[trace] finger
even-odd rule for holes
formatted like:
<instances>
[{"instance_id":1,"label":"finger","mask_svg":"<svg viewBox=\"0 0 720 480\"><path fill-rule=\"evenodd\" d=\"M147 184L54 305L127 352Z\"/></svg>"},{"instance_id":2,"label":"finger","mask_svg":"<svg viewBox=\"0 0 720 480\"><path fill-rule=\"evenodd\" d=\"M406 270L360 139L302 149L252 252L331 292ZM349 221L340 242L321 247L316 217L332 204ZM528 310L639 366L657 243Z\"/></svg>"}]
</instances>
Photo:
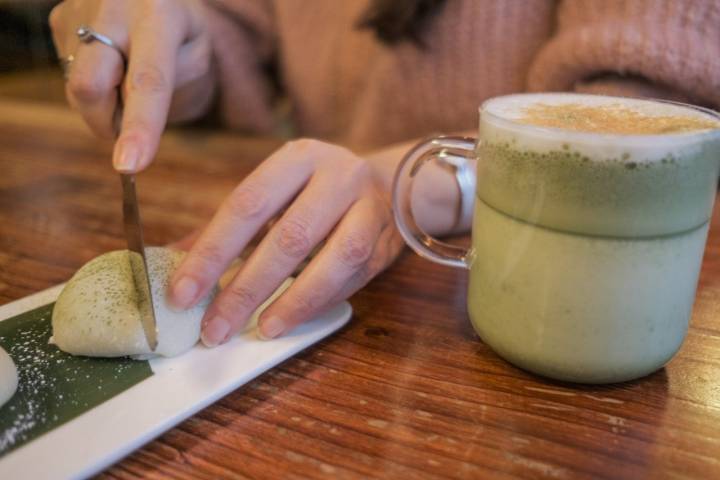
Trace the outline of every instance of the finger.
<instances>
[{"instance_id":1,"label":"finger","mask_svg":"<svg viewBox=\"0 0 720 480\"><path fill-rule=\"evenodd\" d=\"M113 154L113 164L117 170L124 172L136 172L145 168L155 156L161 135L165 126L172 92L175 73L177 50L184 36L184 25L175 23L183 19L169 7L170 3L153 2L147 4L147 8L138 10L139 18L135 18L130 34L129 61L125 83L126 93L121 132Z\"/></svg>"},{"instance_id":2,"label":"finger","mask_svg":"<svg viewBox=\"0 0 720 480\"><path fill-rule=\"evenodd\" d=\"M211 109L211 105L215 97L216 89L205 77L192 82L188 83L181 87L174 90L168 114L168 122L177 124L195 120L199 118Z\"/></svg>"},{"instance_id":3,"label":"finger","mask_svg":"<svg viewBox=\"0 0 720 480\"><path fill-rule=\"evenodd\" d=\"M379 273L386 269L398 256L405 245L404 241L394 225L390 224L381 233L370 261L362 268L356 272L336 294L328 302L326 306L333 306L347 299L363 287Z\"/></svg>"},{"instance_id":4,"label":"finger","mask_svg":"<svg viewBox=\"0 0 720 480\"><path fill-rule=\"evenodd\" d=\"M342 220L335 231L319 254L310 262L290 288L282 295L263 313L258 332L261 337L267 339L279 336L311 318L322 309L350 282L360 288L369 278L369 261L375 255L376 245L389 216L372 198L365 198L354 204Z\"/></svg>"},{"instance_id":5,"label":"finger","mask_svg":"<svg viewBox=\"0 0 720 480\"><path fill-rule=\"evenodd\" d=\"M75 32L76 28L81 24L86 23L97 15L102 2L86 2L70 0L65 0L56 5L51 11L49 15L48 21L58 56L65 57L75 53L79 40Z\"/></svg>"},{"instance_id":6,"label":"finger","mask_svg":"<svg viewBox=\"0 0 720 480\"><path fill-rule=\"evenodd\" d=\"M266 222L271 218L291 200L309 179L313 170L312 163L301 157L296 157L290 148L284 147L273 154L245 179L225 200L207 227L202 233L173 276L170 293L170 301L179 308L188 308L193 305L209 291L230 263L245 247Z\"/></svg>"},{"instance_id":7,"label":"finger","mask_svg":"<svg viewBox=\"0 0 720 480\"><path fill-rule=\"evenodd\" d=\"M350 206L355 194L342 189L339 193L331 178L314 177L293 204L275 225L253 253L227 288L221 292L205 314L203 340L206 345L211 346L215 345L243 327L253 312L295 269L298 264L303 261L316 245L323 240ZM332 198L333 202L327 202L327 198Z\"/></svg>"},{"instance_id":8,"label":"finger","mask_svg":"<svg viewBox=\"0 0 720 480\"><path fill-rule=\"evenodd\" d=\"M51 29L52 38L58 57L67 57L72 51L72 45L68 45L69 36L67 30L67 24L66 20L67 14L67 5L66 1L54 6L49 15L48 22Z\"/></svg>"},{"instance_id":9,"label":"finger","mask_svg":"<svg viewBox=\"0 0 720 480\"><path fill-rule=\"evenodd\" d=\"M113 118L118 103L118 88L122 81L124 70L123 60L119 52L98 42L87 43L81 43L77 48L66 85L66 93L70 104L75 110L79 111L85 121L94 133L104 138L112 138L114 134Z\"/></svg>"},{"instance_id":10,"label":"finger","mask_svg":"<svg viewBox=\"0 0 720 480\"><path fill-rule=\"evenodd\" d=\"M184 43L180 48L177 55L177 60L175 80L175 87L180 88L192 82L205 75L210 67L211 49L209 37L207 35L203 35Z\"/></svg>"},{"instance_id":11,"label":"finger","mask_svg":"<svg viewBox=\"0 0 720 480\"><path fill-rule=\"evenodd\" d=\"M178 55L174 90L168 114L169 121L176 122L181 122L194 119L206 112L215 96L215 88L207 81L210 70L210 58L211 58L209 41L207 36L202 36L182 46Z\"/></svg>"},{"instance_id":12,"label":"finger","mask_svg":"<svg viewBox=\"0 0 720 480\"><path fill-rule=\"evenodd\" d=\"M50 21L54 40L59 56L66 58L72 54L73 60L67 72L66 95L71 106L80 112L86 122L95 133L104 137L112 136L112 117L115 107L117 94L116 90L122 79L123 71L122 56L112 48L97 42L81 43L76 33L78 25L86 23L92 24L95 29L113 39L120 49L126 49L127 39L123 18L124 7L114 2L87 2L65 1L54 8L50 15Z\"/></svg>"}]
</instances>

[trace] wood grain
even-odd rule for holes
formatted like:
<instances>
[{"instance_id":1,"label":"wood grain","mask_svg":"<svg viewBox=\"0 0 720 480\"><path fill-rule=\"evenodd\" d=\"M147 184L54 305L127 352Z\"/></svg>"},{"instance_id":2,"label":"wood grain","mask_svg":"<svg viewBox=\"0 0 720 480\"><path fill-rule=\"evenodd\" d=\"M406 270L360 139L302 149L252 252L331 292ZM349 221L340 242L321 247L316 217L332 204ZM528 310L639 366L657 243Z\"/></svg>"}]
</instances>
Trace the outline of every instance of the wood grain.
<instances>
[{"instance_id":1,"label":"wood grain","mask_svg":"<svg viewBox=\"0 0 720 480\"><path fill-rule=\"evenodd\" d=\"M551 382L520 371L500 359L474 335L465 312L466 273L430 264L408 253L351 300L356 314L350 326L205 409L103 473L102 478L486 478L614 479L661 478L720 478L720 211L713 220L690 332L682 350L665 369L638 381L603 387L582 387ZM68 279L79 266L100 253L125 246L121 230L119 181L110 167L110 146L91 137L74 115L63 109L1 101L0 114L0 303L9 302ZM148 243L170 242L208 221L219 201L279 142L211 133L176 131L166 135L155 165L138 180Z\"/></svg>"}]
</instances>

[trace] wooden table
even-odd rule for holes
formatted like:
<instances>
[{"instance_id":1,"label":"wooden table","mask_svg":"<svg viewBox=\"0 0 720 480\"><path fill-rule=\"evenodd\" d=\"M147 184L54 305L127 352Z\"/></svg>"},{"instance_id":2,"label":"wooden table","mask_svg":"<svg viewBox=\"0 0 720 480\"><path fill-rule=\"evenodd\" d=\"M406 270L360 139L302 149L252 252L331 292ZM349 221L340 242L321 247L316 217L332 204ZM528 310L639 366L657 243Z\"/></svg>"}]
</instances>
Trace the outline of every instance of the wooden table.
<instances>
[{"instance_id":1,"label":"wooden table","mask_svg":"<svg viewBox=\"0 0 720 480\"><path fill-rule=\"evenodd\" d=\"M720 216L714 217L690 333L680 353L665 369L639 381L604 387L580 387L551 382L520 371L500 359L474 335L465 311L466 272L436 266L409 253L351 300L356 314L349 327L217 402L109 469L101 477L244 478L583 478L720 478ZM74 115L63 109L0 102L0 303L5 303L67 280L82 263L105 251L124 247L119 211L119 182L110 167L109 146L92 138ZM161 244L175 239L207 220L223 196L278 142L202 133L175 132L166 137L155 165L140 177L140 193L148 243Z\"/></svg>"}]
</instances>

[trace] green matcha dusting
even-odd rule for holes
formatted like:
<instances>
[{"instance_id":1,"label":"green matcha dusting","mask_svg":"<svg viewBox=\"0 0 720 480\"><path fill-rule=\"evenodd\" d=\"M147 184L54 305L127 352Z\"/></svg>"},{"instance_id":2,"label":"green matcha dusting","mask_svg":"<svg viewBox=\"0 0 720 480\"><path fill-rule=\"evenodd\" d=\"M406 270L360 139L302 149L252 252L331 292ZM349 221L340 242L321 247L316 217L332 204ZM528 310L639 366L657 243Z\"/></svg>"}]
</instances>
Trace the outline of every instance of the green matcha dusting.
<instances>
[{"instance_id":1,"label":"green matcha dusting","mask_svg":"<svg viewBox=\"0 0 720 480\"><path fill-rule=\"evenodd\" d=\"M571 103L552 105L541 103L536 103L525 108L523 116L518 121L525 124L592 133L602 133L632 135L652 135L674 133L681 133L715 129L719 129L720 125L718 121L696 116L682 115L648 115L618 103L603 105L586 105Z\"/></svg>"},{"instance_id":2,"label":"green matcha dusting","mask_svg":"<svg viewBox=\"0 0 720 480\"><path fill-rule=\"evenodd\" d=\"M492 143L485 141L480 144L478 151L478 196L489 205L509 215L529 222L578 233L618 236L655 236L688 230L703 224L709 217L718 169L716 153L697 149L682 158L670 154L658 161L630 160L630 154L623 154L617 158L596 161L564 144L557 150L543 153L525 150L512 143Z\"/></svg>"}]
</instances>

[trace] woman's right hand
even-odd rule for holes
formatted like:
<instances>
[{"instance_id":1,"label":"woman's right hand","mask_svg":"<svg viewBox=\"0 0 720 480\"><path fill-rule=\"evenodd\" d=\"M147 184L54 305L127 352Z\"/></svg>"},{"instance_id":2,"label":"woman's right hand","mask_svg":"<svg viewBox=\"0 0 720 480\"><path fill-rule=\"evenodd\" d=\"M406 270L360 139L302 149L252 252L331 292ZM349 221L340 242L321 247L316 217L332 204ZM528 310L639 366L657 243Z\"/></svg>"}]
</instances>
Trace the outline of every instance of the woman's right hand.
<instances>
[{"instance_id":1,"label":"woman's right hand","mask_svg":"<svg viewBox=\"0 0 720 480\"><path fill-rule=\"evenodd\" d=\"M113 154L113 164L118 171L134 172L144 169L154 157L167 120L181 121L200 116L210 107L214 89L210 42L201 0L65 0L54 8L50 15L50 24L56 48L60 57L74 56L67 78L66 93L70 105L80 113L93 132L106 139L118 135ZM112 48L99 42L81 43L75 33L80 25L88 25L98 32L112 39L128 58L127 73L121 55ZM113 121L118 102L117 87L121 87L124 106L119 133Z\"/></svg>"}]
</instances>

